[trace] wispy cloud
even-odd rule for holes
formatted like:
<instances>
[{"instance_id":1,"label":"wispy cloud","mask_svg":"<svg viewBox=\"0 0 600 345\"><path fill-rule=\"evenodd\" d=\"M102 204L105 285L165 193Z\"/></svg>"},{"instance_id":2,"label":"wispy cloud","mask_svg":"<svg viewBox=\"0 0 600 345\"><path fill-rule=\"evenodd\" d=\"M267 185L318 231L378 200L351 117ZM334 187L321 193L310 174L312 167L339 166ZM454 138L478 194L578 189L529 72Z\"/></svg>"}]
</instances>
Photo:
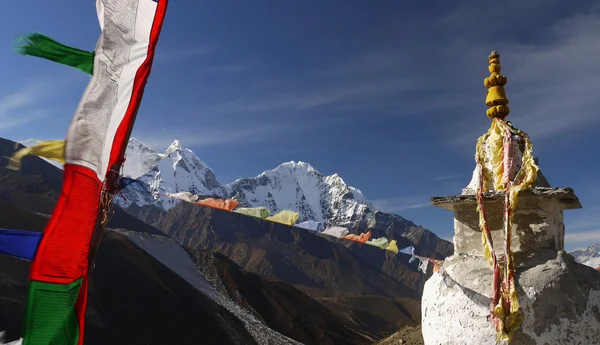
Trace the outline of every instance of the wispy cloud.
<instances>
[{"instance_id":1,"label":"wispy cloud","mask_svg":"<svg viewBox=\"0 0 600 345\"><path fill-rule=\"evenodd\" d=\"M264 141L279 133L283 133L281 126L275 124L273 125L265 124L267 125L255 125L242 128L237 127L229 128L215 128L205 127L192 130L186 129L179 129L165 128L158 130L135 130L132 136L137 138L149 146L158 150L166 149L174 140L178 140L185 147L227 147L244 146L250 144L259 143Z\"/></svg>"},{"instance_id":2,"label":"wispy cloud","mask_svg":"<svg viewBox=\"0 0 600 345\"><path fill-rule=\"evenodd\" d=\"M41 109L32 110L20 111L19 110L18 117L12 117L8 114L0 114L0 133L7 130L22 126L27 124L47 117L51 114L48 112ZM15 112L11 115L15 116Z\"/></svg>"},{"instance_id":3,"label":"wispy cloud","mask_svg":"<svg viewBox=\"0 0 600 345\"><path fill-rule=\"evenodd\" d=\"M396 197L373 200L372 202L375 207L380 210L385 212L394 213L409 209L417 209L426 207L431 205L429 200L431 196L425 195L420 195L418 196Z\"/></svg>"},{"instance_id":4,"label":"wispy cloud","mask_svg":"<svg viewBox=\"0 0 600 345\"><path fill-rule=\"evenodd\" d=\"M573 230L592 229L590 228L596 229L600 229L600 216L598 216L598 213L593 212L589 212L594 215L590 217L589 218L576 221L568 224L568 230Z\"/></svg>"},{"instance_id":5,"label":"wispy cloud","mask_svg":"<svg viewBox=\"0 0 600 345\"><path fill-rule=\"evenodd\" d=\"M30 122L38 120L49 116L49 112L40 106L37 102L44 99L47 94L47 90L50 88L50 84L44 81L34 81L28 83L22 88L0 97L0 132L24 125Z\"/></svg>"},{"instance_id":6,"label":"wispy cloud","mask_svg":"<svg viewBox=\"0 0 600 345\"><path fill-rule=\"evenodd\" d=\"M427 45L410 38L406 33L412 23L395 25L393 30L405 34L390 35L395 38L384 46L364 50L365 42L360 43L361 49L352 54L338 57L334 60L323 59L310 69L303 69L303 73L286 75L264 72L271 79L257 91L255 87L256 78L240 80L239 86L246 90L242 96L213 104L201 104L211 114L238 116L249 113L264 117L276 112L311 117L315 124L326 121L320 110L328 111L328 117L343 116L345 121L385 116L425 116L433 117L452 116L439 137L456 145L472 147L477 133L483 133L489 124L485 116L485 90L481 83L486 74L486 57L493 48L501 52L504 72L509 78L507 89L515 124L529 132L535 140L577 129L600 119L592 112L600 103L595 95L596 75L600 75L600 65L594 61L600 50L600 45L596 44L596 33L600 31L600 14L593 8L586 14L575 14L552 25L522 20L539 11L539 1L534 1L536 6L519 4L512 13L505 13L508 24L500 26L481 25L481 30L473 30L472 20L483 21L482 13L489 13L491 4L477 6L476 10L469 7L455 9L442 19L444 35L432 30L442 29L442 24L434 24L435 29L419 27L419 33L429 41ZM531 31L538 24L544 28L538 39L525 44L506 33L517 29ZM247 66L232 64L205 68L209 71L247 71ZM489 37L502 38L490 43ZM430 48L437 45L439 49L435 52Z\"/></svg>"},{"instance_id":7,"label":"wispy cloud","mask_svg":"<svg viewBox=\"0 0 600 345\"><path fill-rule=\"evenodd\" d=\"M7 112L21 107L30 105L35 98L29 93L22 90L17 92L10 94L4 97L0 102L0 112L6 113Z\"/></svg>"},{"instance_id":8,"label":"wispy cloud","mask_svg":"<svg viewBox=\"0 0 600 345\"><path fill-rule=\"evenodd\" d=\"M509 80L506 88L508 97L511 101L511 118L519 128L526 130L535 141L553 138L557 135L573 135L576 131L598 123L600 120L595 111L600 105L600 101L594 91L598 84L596 76L600 73L600 66L595 61L600 52L600 47L597 43L597 34L600 30L600 7L596 6L585 12L574 14L549 26L544 26L544 33L539 35L535 43L516 43L512 41L497 42L492 48L500 50L503 69ZM479 116L479 120L486 119L483 115L484 107L479 106L471 111L476 115L459 118L455 123L455 128L461 128L459 135L452 138L450 143L460 146L473 146L473 133L484 133L489 122L473 120L473 116ZM490 46L486 40L491 36L489 27L470 37L470 42L453 47L460 51L478 51ZM458 12L458 16L470 16L469 12ZM527 8L517 11L521 15L527 12ZM485 61L479 61L480 66Z\"/></svg>"},{"instance_id":9,"label":"wispy cloud","mask_svg":"<svg viewBox=\"0 0 600 345\"><path fill-rule=\"evenodd\" d=\"M565 212L564 218L565 226L565 243L568 248L573 248L586 247L592 244L600 244L600 203L595 201L597 186L591 185L588 190L582 191L580 196L582 199L583 209ZM585 200L592 201L586 204Z\"/></svg>"},{"instance_id":10,"label":"wispy cloud","mask_svg":"<svg viewBox=\"0 0 600 345\"><path fill-rule=\"evenodd\" d=\"M600 227L594 230L578 232L573 232L569 233L567 229L565 236L565 241L569 247L573 247L581 245L583 242L586 246L590 244L595 244L600 243Z\"/></svg>"},{"instance_id":11,"label":"wispy cloud","mask_svg":"<svg viewBox=\"0 0 600 345\"><path fill-rule=\"evenodd\" d=\"M403 78L372 81L357 80L337 83L330 80L323 80L319 77L314 77L310 86L301 87L297 85L281 84L278 80L263 88L260 94L252 94L248 96L211 105L203 105L199 108L202 112L226 116L227 115L254 114L293 113L302 114L317 120L319 125L328 118L313 115L315 110L329 110L336 109L346 111L355 110L394 109L398 105L385 100L397 92L401 88L414 88L412 81Z\"/></svg>"}]
</instances>

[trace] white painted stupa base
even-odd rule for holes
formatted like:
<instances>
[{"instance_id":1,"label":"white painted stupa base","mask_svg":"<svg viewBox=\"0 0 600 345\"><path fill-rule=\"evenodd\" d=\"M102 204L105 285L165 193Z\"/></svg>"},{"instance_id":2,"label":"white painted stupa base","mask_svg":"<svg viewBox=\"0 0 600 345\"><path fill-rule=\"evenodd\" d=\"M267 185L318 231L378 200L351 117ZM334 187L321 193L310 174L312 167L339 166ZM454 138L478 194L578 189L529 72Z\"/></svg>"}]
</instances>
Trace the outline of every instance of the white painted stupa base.
<instances>
[{"instance_id":1,"label":"white painted stupa base","mask_svg":"<svg viewBox=\"0 0 600 345\"><path fill-rule=\"evenodd\" d=\"M517 332L510 345L600 345L600 272L575 262L571 256L564 252L542 254L528 262L528 267L523 267L517 270L517 278L519 301L525 315L521 330ZM496 333L489 320L489 307L492 273L490 266L482 257L463 255L450 256L444 263L445 273L435 274L426 282L422 300L422 329L425 345L496 345Z\"/></svg>"}]
</instances>

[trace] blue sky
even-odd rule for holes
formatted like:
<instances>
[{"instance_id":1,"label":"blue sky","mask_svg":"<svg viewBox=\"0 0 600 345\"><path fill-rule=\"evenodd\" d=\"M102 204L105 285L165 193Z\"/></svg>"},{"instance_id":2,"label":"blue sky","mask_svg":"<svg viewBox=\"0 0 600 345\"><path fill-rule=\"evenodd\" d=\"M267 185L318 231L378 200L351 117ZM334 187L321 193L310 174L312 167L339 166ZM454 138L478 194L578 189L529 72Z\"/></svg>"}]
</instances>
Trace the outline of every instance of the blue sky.
<instances>
[{"instance_id":1,"label":"blue sky","mask_svg":"<svg viewBox=\"0 0 600 345\"><path fill-rule=\"evenodd\" d=\"M452 213L429 206L429 196L457 195L471 178L475 140L488 129L490 121L486 116L484 79L487 75L487 57L493 49L500 51L513 123L531 135L543 172L554 186L573 186L585 208L565 213L568 250L600 242L600 193L598 152L600 64L600 7L592 1L569 2L556 0L508 1L499 4L479 1L311 1L221 0L217 1L171 1L153 68L133 135L161 151L176 138L209 164L221 182L254 175L290 160L307 161L324 174L338 173L347 183L358 188L381 209L399 214L449 239L453 232ZM99 34L94 1L55 0L48 2L23 0L4 3L0 17L0 136L14 139L62 139L89 77L81 72L42 60L18 55L10 49L16 36L38 31L80 49L93 50Z\"/></svg>"}]
</instances>

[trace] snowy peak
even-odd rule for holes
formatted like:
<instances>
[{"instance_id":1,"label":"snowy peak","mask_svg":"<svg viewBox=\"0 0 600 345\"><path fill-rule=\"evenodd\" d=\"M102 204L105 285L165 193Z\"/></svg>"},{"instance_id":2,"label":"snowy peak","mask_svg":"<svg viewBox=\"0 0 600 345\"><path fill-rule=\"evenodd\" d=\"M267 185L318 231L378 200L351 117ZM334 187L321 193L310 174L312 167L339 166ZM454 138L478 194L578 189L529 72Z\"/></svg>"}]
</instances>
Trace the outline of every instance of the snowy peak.
<instances>
[{"instance_id":1,"label":"snowy peak","mask_svg":"<svg viewBox=\"0 0 600 345\"><path fill-rule=\"evenodd\" d=\"M314 169L310 164L300 161L299 162L292 161L283 163L274 169L265 171L257 176L257 178L265 177L270 178L278 179L284 181L297 181L304 180L312 178L311 176L322 176L319 172ZM244 179L240 179L231 184L233 184L241 180L246 180Z\"/></svg>"},{"instance_id":2,"label":"snowy peak","mask_svg":"<svg viewBox=\"0 0 600 345\"><path fill-rule=\"evenodd\" d=\"M348 198L352 198L361 203L370 204L367 199L359 189L347 185L341 177L337 173L333 173L335 174L326 177L326 183L333 187L331 188L336 188Z\"/></svg>"},{"instance_id":3,"label":"snowy peak","mask_svg":"<svg viewBox=\"0 0 600 345\"><path fill-rule=\"evenodd\" d=\"M596 256L600 257L600 244L591 244L587 249L583 250L576 250L571 252L570 254L574 256L585 257L591 257Z\"/></svg>"},{"instance_id":4,"label":"snowy peak","mask_svg":"<svg viewBox=\"0 0 600 345\"><path fill-rule=\"evenodd\" d=\"M326 177L308 163L300 161L292 161L281 164L274 169L265 171L256 177L239 179L228 185L221 185L212 170L190 150L185 148L176 140L161 154L136 139L131 139L127 149L127 159L124 165L125 176L134 178L138 177L148 188L143 188L138 185L125 189L125 200L120 199L119 204L127 209L134 202L137 206L155 205L164 210L172 209L178 201L162 196L157 201L153 200L150 190L159 192L159 194L187 192L203 196L213 195L218 197L236 199L243 207L254 207L265 206L273 212L289 209L300 213L299 222L308 221L317 221L328 225L332 224L350 227L354 227L371 215L372 206L360 190L347 185L337 173Z\"/></svg>"},{"instance_id":5,"label":"snowy peak","mask_svg":"<svg viewBox=\"0 0 600 345\"><path fill-rule=\"evenodd\" d=\"M600 244L592 244L587 248L586 252L591 253L592 253L595 255L600 256Z\"/></svg>"},{"instance_id":6,"label":"snowy peak","mask_svg":"<svg viewBox=\"0 0 600 345\"><path fill-rule=\"evenodd\" d=\"M162 157L163 156L137 139L131 138L128 143L126 150L126 158L123 167L123 176L136 179L142 176L154 168Z\"/></svg>"},{"instance_id":7,"label":"snowy peak","mask_svg":"<svg viewBox=\"0 0 600 345\"><path fill-rule=\"evenodd\" d=\"M569 253L575 258L577 262L591 267L596 268L600 267L600 244L591 244L587 249L583 250L576 250Z\"/></svg>"},{"instance_id":8,"label":"snowy peak","mask_svg":"<svg viewBox=\"0 0 600 345\"><path fill-rule=\"evenodd\" d=\"M186 161L203 169L209 169L212 173L212 169L203 161L198 158L192 150L183 147L178 140L175 140L165 151L163 154L159 154L161 159L170 158L174 159L178 161Z\"/></svg>"},{"instance_id":9,"label":"snowy peak","mask_svg":"<svg viewBox=\"0 0 600 345\"><path fill-rule=\"evenodd\" d=\"M171 153L179 151L183 151L183 149L178 140L175 140L167 149L165 153L163 154L161 154L161 158L163 158L167 156Z\"/></svg>"},{"instance_id":10,"label":"snowy peak","mask_svg":"<svg viewBox=\"0 0 600 345\"><path fill-rule=\"evenodd\" d=\"M149 187L145 190L138 186L126 189L124 194L127 200L120 200L119 204L124 207L129 207L133 202L139 206L157 205L148 191L152 190L164 195L168 193L189 192L199 195L209 195L226 196L226 191L217 180L213 171L189 149L183 148L177 139L161 154L134 138L129 141L126 153L127 157L124 166L124 176L138 179ZM175 200L160 196L158 203L162 209L168 210L178 204Z\"/></svg>"},{"instance_id":11,"label":"snowy peak","mask_svg":"<svg viewBox=\"0 0 600 345\"><path fill-rule=\"evenodd\" d=\"M240 179L226 186L230 196L246 207L255 207L264 206L275 212L285 209L296 211L300 214L299 222L314 220L328 224L334 223L338 225L353 225L352 220L356 218L356 212L363 214L373 208L359 190L348 186L344 182L337 174L325 176L315 169L309 163L292 161L281 164L275 169L266 171L254 178L246 178Z\"/></svg>"},{"instance_id":12,"label":"snowy peak","mask_svg":"<svg viewBox=\"0 0 600 345\"><path fill-rule=\"evenodd\" d=\"M305 162L300 161L296 162L294 161L290 161L281 164L276 168L272 170L264 172L262 173L264 174L268 172L280 172L288 170L288 171L292 171L296 172L300 174L318 173L310 164Z\"/></svg>"}]
</instances>

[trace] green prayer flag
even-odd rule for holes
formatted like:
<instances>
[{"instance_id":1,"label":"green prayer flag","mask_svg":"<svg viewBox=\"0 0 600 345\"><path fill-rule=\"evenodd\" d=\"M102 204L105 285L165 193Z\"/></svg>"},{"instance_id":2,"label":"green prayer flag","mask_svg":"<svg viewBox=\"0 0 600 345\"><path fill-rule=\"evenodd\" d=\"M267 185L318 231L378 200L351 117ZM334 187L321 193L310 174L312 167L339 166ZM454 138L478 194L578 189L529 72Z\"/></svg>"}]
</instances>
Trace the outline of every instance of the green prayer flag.
<instances>
[{"instance_id":1,"label":"green prayer flag","mask_svg":"<svg viewBox=\"0 0 600 345\"><path fill-rule=\"evenodd\" d=\"M268 209L264 207L258 207L254 208L238 208L234 210L234 212L250 216L264 219L268 217L270 213Z\"/></svg>"},{"instance_id":2,"label":"green prayer flag","mask_svg":"<svg viewBox=\"0 0 600 345\"><path fill-rule=\"evenodd\" d=\"M375 239L366 242L366 244L382 248L382 249L387 247L388 246L388 242L387 238L383 237Z\"/></svg>"},{"instance_id":3,"label":"green prayer flag","mask_svg":"<svg viewBox=\"0 0 600 345\"><path fill-rule=\"evenodd\" d=\"M94 52L90 52L71 47L64 45L49 37L38 33L34 33L20 38L19 41L24 45L18 45L13 48L18 52L24 55L40 57L69 66L74 67L88 74L92 75L93 71L94 56Z\"/></svg>"},{"instance_id":4,"label":"green prayer flag","mask_svg":"<svg viewBox=\"0 0 600 345\"><path fill-rule=\"evenodd\" d=\"M77 345L79 338L79 326L75 308L81 287L83 279L83 277L70 284L60 284L35 281L30 281L28 303L26 314L26 321L23 331L23 345Z\"/></svg>"}]
</instances>

